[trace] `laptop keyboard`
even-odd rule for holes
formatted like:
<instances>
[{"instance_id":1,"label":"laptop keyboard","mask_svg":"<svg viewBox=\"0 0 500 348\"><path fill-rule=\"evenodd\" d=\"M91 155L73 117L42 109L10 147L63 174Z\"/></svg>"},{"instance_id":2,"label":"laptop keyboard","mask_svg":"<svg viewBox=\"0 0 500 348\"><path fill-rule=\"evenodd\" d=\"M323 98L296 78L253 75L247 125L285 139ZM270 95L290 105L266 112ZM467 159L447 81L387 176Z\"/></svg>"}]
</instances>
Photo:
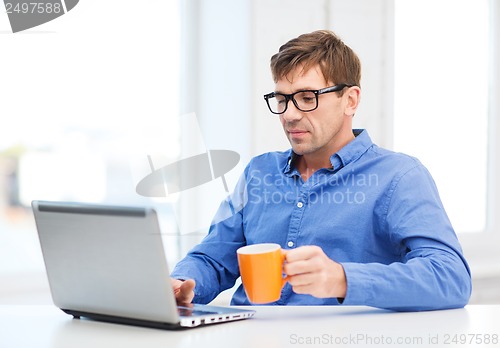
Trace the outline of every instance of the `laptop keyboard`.
<instances>
[{"instance_id":1,"label":"laptop keyboard","mask_svg":"<svg viewBox=\"0 0 500 348\"><path fill-rule=\"evenodd\" d=\"M180 316L188 317L191 316L209 315L212 314L218 314L218 312L209 311L203 310L198 310L191 308L182 306L178 306L178 312Z\"/></svg>"}]
</instances>

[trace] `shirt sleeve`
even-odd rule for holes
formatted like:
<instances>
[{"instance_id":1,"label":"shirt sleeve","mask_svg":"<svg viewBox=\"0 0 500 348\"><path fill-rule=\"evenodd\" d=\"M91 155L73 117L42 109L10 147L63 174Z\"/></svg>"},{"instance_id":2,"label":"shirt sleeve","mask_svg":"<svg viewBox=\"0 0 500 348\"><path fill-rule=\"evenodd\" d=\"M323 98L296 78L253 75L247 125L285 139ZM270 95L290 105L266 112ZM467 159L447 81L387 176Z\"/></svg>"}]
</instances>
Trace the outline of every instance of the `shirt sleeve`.
<instances>
[{"instance_id":1,"label":"shirt sleeve","mask_svg":"<svg viewBox=\"0 0 500 348\"><path fill-rule=\"evenodd\" d=\"M400 261L389 264L373 263L343 263L347 281L347 291L343 305L365 305L401 311L431 310L463 307L469 301L471 290L471 280L470 271L455 233L442 205L433 179L423 165L419 164L394 179L382 207L381 227L391 244L400 246L404 251Z\"/></svg>"},{"instance_id":2,"label":"shirt sleeve","mask_svg":"<svg viewBox=\"0 0 500 348\"><path fill-rule=\"evenodd\" d=\"M236 252L238 248L246 244L243 227L243 209L247 201L247 193L245 175L241 176L233 193L222 202L213 220L207 236L187 254L185 258L178 262L170 276L177 279L194 279L196 283L194 291L195 295L193 302L204 304L209 303L221 292L232 287L239 276L239 272Z\"/></svg>"}]
</instances>

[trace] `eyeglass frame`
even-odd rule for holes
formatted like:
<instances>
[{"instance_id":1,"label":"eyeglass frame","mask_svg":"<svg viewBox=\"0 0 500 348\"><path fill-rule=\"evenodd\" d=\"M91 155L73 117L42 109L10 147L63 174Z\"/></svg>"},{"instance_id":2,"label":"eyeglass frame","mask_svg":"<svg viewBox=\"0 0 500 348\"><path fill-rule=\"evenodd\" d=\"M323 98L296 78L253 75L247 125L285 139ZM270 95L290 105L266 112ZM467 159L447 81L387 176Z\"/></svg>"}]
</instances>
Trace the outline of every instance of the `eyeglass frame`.
<instances>
[{"instance_id":1,"label":"eyeglass frame","mask_svg":"<svg viewBox=\"0 0 500 348\"><path fill-rule=\"evenodd\" d=\"M271 113L279 115L285 113L288 108L288 102L291 100L297 109L303 112L309 112L313 111L317 109L319 105L319 98L318 100L319 95L334 92L338 92L343 90L344 88L348 87L350 88L356 85L343 83L339 84L333 86L327 87L317 90L300 90L295 92L291 94L287 94L274 92L269 93L264 95L264 98L269 109ZM297 93L303 93L305 92L311 92L315 95L316 101L316 106L309 110L303 110L299 107L297 102L294 97ZM282 112L274 112L271 107L269 103L269 99L276 97L276 95L280 95L284 97L286 103L285 107Z\"/></svg>"}]
</instances>

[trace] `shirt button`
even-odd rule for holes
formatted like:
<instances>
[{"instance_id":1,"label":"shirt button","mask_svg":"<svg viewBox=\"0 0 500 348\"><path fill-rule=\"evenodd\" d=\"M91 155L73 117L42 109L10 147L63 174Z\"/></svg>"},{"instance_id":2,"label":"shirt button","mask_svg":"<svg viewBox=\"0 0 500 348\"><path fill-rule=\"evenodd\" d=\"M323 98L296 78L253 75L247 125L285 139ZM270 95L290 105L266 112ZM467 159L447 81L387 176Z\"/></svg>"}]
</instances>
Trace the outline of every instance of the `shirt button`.
<instances>
[{"instance_id":1,"label":"shirt button","mask_svg":"<svg viewBox=\"0 0 500 348\"><path fill-rule=\"evenodd\" d=\"M298 202L297 205L298 208L302 208L303 207L303 203L302 202Z\"/></svg>"},{"instance_id":2,"label":"shirt button","mask_svg":"<svg viewBox=\"0 0 500 348\"><path fill-rule=\"evenodd\" d=\"M287 244L288 247L293 247L294 245L293 241L289 241Z\"/></svg>"}]
</instances>

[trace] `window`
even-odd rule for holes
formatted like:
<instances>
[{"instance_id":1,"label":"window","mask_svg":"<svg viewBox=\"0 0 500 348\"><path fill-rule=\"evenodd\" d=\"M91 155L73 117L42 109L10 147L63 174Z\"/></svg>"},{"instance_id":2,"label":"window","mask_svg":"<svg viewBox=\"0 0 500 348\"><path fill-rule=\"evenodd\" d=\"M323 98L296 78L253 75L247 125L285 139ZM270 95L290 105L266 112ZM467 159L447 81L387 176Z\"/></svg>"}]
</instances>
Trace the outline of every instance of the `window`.
<instances>
[{"instance_id":1,"label":"window","mask_svg":"<svg viewBox=\"0 0 500 348\"><path fill-rule=\"evenodd\" d=\"M490 12L488 0L412 0L414 1L395 1L395 101L394 148L398 151L416 155L431 172L436 182L444 205L457 232L482 232L486 227L488 163L488 105L490 68Z\"/></svg>"},{"instance_id":2,"label":"window","mask_svg":"<svg viewBox=\"0 0 500 348\"><path fill-rule=\"evenodd\" d=\"M0 85L2 125L0 129L0 274L40 271L43 267L31 211L29 204L34 199L62 200L132 204L147 199L135 194L135 186L140 178L137 163L142 162L148 168L148 155L158 154L176 159L180 151L179 129L180 43L180 11L178 1L156 1L143 4L128 0L111 0L103 2L82 2L65 16L22 33L12 34L6 17L0 12L1 81ZM147 12L147 16L139 10L138 6Z\"/></svg>"}]
</instances>

